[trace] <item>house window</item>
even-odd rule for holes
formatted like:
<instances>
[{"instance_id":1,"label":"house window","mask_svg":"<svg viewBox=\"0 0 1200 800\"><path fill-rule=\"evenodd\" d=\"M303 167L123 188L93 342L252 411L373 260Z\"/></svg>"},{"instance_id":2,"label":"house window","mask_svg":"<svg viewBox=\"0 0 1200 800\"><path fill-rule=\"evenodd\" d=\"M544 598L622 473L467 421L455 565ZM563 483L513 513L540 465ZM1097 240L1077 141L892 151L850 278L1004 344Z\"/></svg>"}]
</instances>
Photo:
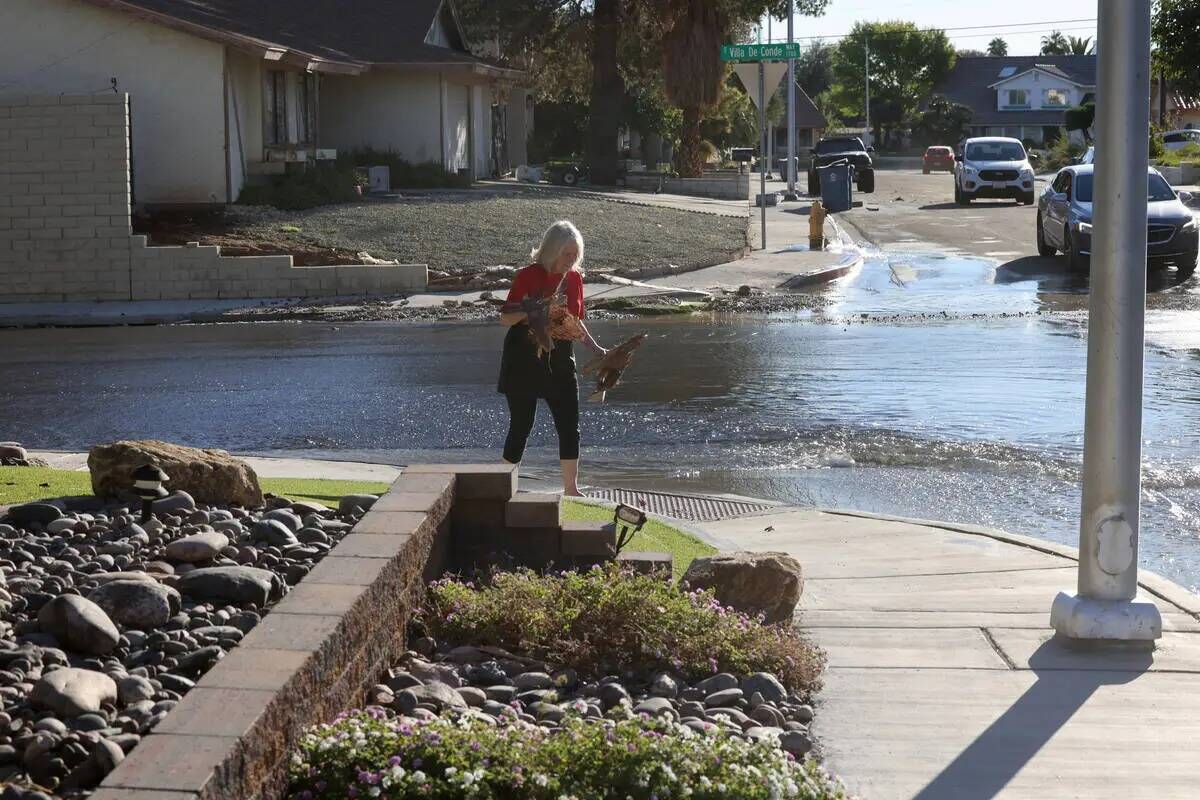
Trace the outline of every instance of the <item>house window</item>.
<instances>
[{"instance_id":1,"label":"house window","mask_svg":"<svg viewBox=\"0 0 1200 800\"><path fill-rule=\"evenodd\" d=\"M1008 101L1007 105L1010 107L1028 107L1029 102L1027 89L1010 89L1008 92Z\"/></svg>"},{"instance_id":2,"label":"house window","mask_svg":"<svg viewBox=\"0 0 1200 800\"><path fill-rule=\"evenodd\" d=\"M264 94L264 109L265 139L267 145L278 145L287 143L286 82L286 74L282 71L269 71L265 73Z\"/></svg>"},{"instance_id":3,"label":"house window","mask_svg":"<svg viewBox=\"0 0 1200 800\"><path fill-rule=\"evenodd\" d=\"M1044 96L1043 106L1048 107L1064 107L1068 105L1068 100L1067 91L1063 89L1045 89Z\"/></svg>"},{"instance_id":4,"label":"house window","mask_svg":"<svg viewBox=\"0 0 1200 800\"><path fill-rule=\"evenodd\" d=\"M303 74L299 82L298 115L298 143L304 145L310 145L315 143L317 135L316 119L317 115L317 76L313 74Z\"/></svg>"}]
</instances>

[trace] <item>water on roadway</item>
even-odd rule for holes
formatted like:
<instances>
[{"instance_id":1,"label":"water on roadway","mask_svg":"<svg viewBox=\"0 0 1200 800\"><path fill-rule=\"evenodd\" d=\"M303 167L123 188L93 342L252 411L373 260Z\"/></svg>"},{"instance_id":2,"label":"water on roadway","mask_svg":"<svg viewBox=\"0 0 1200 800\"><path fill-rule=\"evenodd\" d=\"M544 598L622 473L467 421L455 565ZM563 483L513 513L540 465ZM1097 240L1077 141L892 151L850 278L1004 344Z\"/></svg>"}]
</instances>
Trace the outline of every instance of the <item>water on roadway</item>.
<instances>
[{"instance_id":1,"label":"water on roadway","mask_svg":"<svg viewBox=\"0 0 1200 800\"><path fill-rule=\"evenodd\" d=\"M586 478L593 484L746 494L789 501L990 525L1072 544L1077 540L1086 345L1086 282L1031 258L999 266L994 261L893 251L873 254L861 270L825 290L828 306L820 312L755 319L707 316L594 323L595 334L607 343L644 329L651 337L625 382L604 404L585 404L582 421ZM42 448L80 449L115 438L150 437L247 452L285 452L391 462L497 459L508 415L494 384L502 333L499 325L327 324L276 324L0 331L0 437ZM1193 588L1200 584L1200 335L1195 280L1176 285L1169 277L1153 279L1147 333L1144 436L1143 563ZM553 430L543 410L527 458L526 473L551 478L556 467Z\"/></svg>"}]
</instances>

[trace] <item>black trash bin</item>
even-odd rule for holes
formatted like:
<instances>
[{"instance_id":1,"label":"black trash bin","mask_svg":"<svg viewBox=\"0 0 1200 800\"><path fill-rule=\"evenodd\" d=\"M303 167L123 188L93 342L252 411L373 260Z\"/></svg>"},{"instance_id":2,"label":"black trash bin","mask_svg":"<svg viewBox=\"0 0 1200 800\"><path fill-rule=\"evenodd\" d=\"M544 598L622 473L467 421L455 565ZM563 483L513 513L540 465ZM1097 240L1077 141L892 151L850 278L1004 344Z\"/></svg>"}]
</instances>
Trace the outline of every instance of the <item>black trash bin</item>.
<instances>
[{"instance_id":1,"label":"black trash bin","mask_svg":"<svg viewBox=\"0 0 1200 800\"><path fill-rule=\"evenodd\" d=\"M854 168L848 161L840 161L833 164L817 168L819 178L822 202L827 213L834 213L849 210L852 206L852 187Z\"/></svg>"}]
</instances>

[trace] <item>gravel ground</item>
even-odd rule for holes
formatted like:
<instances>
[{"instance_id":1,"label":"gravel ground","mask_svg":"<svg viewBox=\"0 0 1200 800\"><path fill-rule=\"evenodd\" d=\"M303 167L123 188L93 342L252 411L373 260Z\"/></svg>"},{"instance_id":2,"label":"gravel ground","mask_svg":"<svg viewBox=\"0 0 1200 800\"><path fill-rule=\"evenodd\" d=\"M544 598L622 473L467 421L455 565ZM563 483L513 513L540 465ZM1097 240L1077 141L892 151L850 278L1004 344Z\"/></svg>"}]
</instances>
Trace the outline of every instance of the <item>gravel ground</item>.
<instances>
[{"instance_id":1,"label":"gravel ground","mask_svg":"<svg viewBox=\"0 0 1200 800\"><path fill-rule=\"evenodd\" d=\"M232 208L226 222L245 237L343 250L366 251L378 259L396 259L404 263L426 263L433 270L465 271L498 264L523 265L547 226L558 219L573 219L585 235L585 269L608 270L624 267L693 266L731 260L740 256L748 240L745 220L660 207L642 206L531 188L498 192L477 190L416 195L395 200L328 206L300 212L281 212L256 208Z\"/></svg>"}]
</instances>

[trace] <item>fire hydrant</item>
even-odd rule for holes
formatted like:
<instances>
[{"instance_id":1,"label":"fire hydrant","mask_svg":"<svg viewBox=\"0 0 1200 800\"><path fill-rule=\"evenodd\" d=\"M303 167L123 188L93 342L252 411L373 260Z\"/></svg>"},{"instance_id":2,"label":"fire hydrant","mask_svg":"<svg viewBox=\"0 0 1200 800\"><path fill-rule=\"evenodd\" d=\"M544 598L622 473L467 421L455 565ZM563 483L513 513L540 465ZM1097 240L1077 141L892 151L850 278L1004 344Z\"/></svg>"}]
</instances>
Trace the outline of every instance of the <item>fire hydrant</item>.
<instances>
[{"instance_id":1,"label":"fire hydrant","mask_svg":"<svg viewBox=\"0 0 1200 800\"><path fill-rule=\"evenodd\" d=\"M809 219L810 233L809 238L810 250L823 250L824 246L824 224L826 212L820 200L815 200L811 206L809 212Z\"/></svg>"}]
</instances>

